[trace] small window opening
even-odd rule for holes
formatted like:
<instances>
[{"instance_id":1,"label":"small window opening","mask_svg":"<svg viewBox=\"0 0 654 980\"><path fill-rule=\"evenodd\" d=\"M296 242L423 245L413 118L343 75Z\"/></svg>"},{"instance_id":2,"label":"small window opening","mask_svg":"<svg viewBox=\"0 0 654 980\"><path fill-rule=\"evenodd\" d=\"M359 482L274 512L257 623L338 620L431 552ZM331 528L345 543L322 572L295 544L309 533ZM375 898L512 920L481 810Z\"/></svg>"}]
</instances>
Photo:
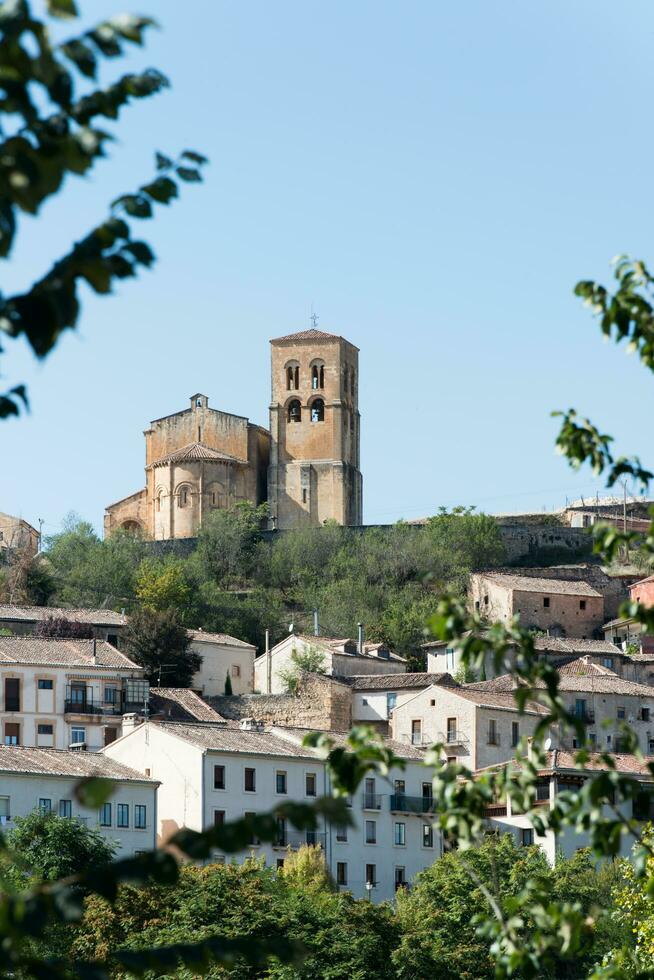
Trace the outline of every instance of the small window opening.
<instances>
[{"instance_id":1,"label":"small window opening","mask_svg":"<svg viewBox=\"0 0 654 980\"><path fill-rule=\"evenodd\" d=\"M549 608L550 606L550 597L544 597L543 600L543 607L545 608Z\"/></svg>"},{"instance_id":2,"label":"small window opening","mask_svg":"<svg viewBox=\"0 0 654 980\"><path fill-rule=\"evenodd\" d=\"M178 504L179 508L185 508L188 504L188 487L183 487L179 489Z\"/></svg>"},{"instance_id":3,"label":"small window opening","mask_svg":"<svg viewBox=\"0 0 654 980\"><path fill-rule=\"evenodd\" d=\"M312 403L311 410L311 422L320 422L324 421L324 417L325 407L323 399L319 398Z\"/></svg>"},{"instance_id":4,"label":"small window opening","mask_svg":"<svg viewBox=\"0 0 654 980\"><path fill-rule=\"evenodd\" d=\"M287 380L287 390L299 390L299 366L289 365L286 370Z\"/></svg>"},{"instance_id":5,"label":"small window opening","mask_svg":"<svg viewBox=\"0 0 654 980\"><path fill-rule=\"evenodd\" d=\"M197 399L196 400L196 407L200 407L202 406L202 402L200 398L199 398Z\"/></svg>"},{"instance_id":6,"label":"small window opening","mask_svg":"<svg viewBox=\"0 0 654 980\"><path fill-rule=\"evenodd\" d=\"M303 487L302 492L302 500L303 504L307 504L307 489Z\"/></svg>"},{"instance_id":7,"label":"small window opening","mask_svg":"<svg viewBox=\"0 0 654 980\"><path fill-rule=\"evenodd\" d=\"M288 410L288 423L301 422L301 405L299 400L295 399L289 403Z\"/></svg>"},{"instance_id":8,"label":"small window opening","mask_svg":"<svg viewBox=\"0 0 654 980\"><path fill-rule=\"evenodd\" d=\"M585 610L586 608L586 600L580 600L579 602L579 606L580 610Z\"/></svg>"}]
</instances>

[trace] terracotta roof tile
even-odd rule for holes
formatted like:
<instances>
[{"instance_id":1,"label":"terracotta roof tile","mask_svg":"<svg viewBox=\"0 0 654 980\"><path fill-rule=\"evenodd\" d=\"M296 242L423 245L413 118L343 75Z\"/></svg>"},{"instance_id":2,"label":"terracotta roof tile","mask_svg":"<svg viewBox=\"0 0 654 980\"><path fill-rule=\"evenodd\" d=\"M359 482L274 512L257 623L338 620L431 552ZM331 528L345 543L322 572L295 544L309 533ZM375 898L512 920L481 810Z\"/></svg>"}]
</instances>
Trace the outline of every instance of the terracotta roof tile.
<instances>
[{"instance_id":1,"label":"terracotta roof tile","mask_svg":"<svg viewBox=\"0 0 654 980\"><path fill-rule=\"evenodd\" d=\"M208 723L200 724L169 722L153 722L164 730L201 748L219 751L280 757L287 756L302 758L315 758L311 750L302 748L271 733L270 728L257 731L249 731L236 727Z\"/></svg>"},{"instance_id":2,"label":"terracotta roof tile","mask_svg":"<svg viewBox=\"0 0 654 980\"><path fill-rule=\"evenodd\" d=\"M312 328L300 331L296 333L272 339L270 343L279 343L291 341L296 341L300 342L305 341L321 341L342 340L342 337L316 329Z\"/></svg>"},{"instance_id":3,"label":"terracotta roof tile","mask_svg":"<svg viewBox=\"0 0 654 980\"><path fill-rule=\"evenodd\" d=\"M382 737L382 743L400 757L409 760L424 761L424 753L416 746L388 738ZM287 726L273 726L271 730L280 738L287 739L296 744L300 744L305 735L317 731L315 728L298 728ZM349 732L329 731L323 732L333 741L336 746L342 746L346 744Z\"/></svg>"},{"instance_id":4,"label":"terracotta roof tile","mask_svg":"<svg viewBox=\"0 0 654 980\"><path fill-rule=\"evenodd\" d=\"M0 745L0 772L33 773L41 775L55 775L75 777L101 776L113 780L137 781L156 784L156 780L150 778L125 765L106 756L102 752L96 753L78 750L59 750L51 748L34 748L19 746L8 746Z\"/></svg>"},{"instance_id":5,"label":"terracotta roof tile","mask_svg":"<svg viewBox=\"0 0 654 980\"><path fill-rule=\"evenodd\" d=\"M223 461L241 463L248 462L234 456L211 448L201 443L196 442L184 446L152 462L148 468L154 468L165 465L172 462L193 461Z\"/></svg>"},{"instance_id":6,"label":"terracotta roof tile","mask_svg":"<svg viewBox=\"0 0 654 980\"><path fill-rule=\"evenodd\" d=\"M194 691L189 689L151 688L150 693L149 705L150 715L163 714L166 720L182 721L222 722L226 720Z\"/></svg>"},{"instance_id":7,"label":"terracotta roof tile","mask_svg":"<svg viewBox=\"0 0 654 980\"><path fill-rule=\"evenodd\" d=\"M58 618L66 618L72 621L99 626L126 626L128 621L127 616L109 609L81 609L57 607L23 606L7 604L0 604L0 620L11 620L30 623L41 622L51 617Z\"/></svg>"},{"instance_id":8,"label":"terracotta roof tile","mask_svg":"<svg viewBox=\"0 0 654 980\"><path fill-rule=\"evenodd\" d=\"M199 629L200 630L187 630L193 640L200 641L211 642L229 646L235 646L246 649L257 650L254 645L227 634L210 632Z\"/></svg>"},{"instance_id":9,"label":"terracotta roof tile","mask_svg":"<svg viewBox=\"0 0 654 980\"><path fill-rule=\"evenodd\" d=\"M559 671L559 691L564 692L597 693L623 695L654 699L654 687L625 680L607 669L598 672L596 665L588 664L578 665L578 674L574 665L575 661L571 661L566 672ZM519 685L511 674L505 674L491 680L466 685L466 689L488 692L509 692ZM545 687L541 682L537 687Z\"/></svg>"},{"instance_id":10,"label":"terracotta roof tile","mask_svg":"<svg viewBox=\"0 0 654 980\"><path fill-rule=\"evenodd\" d=\"M516 591L596 597L601 598L601 593L583 581L574 581L523 576L494 572L490 573L481 573L482 577Z\"/></svg>"},{"instance_id":11,"label":"terracotta roof tile","mask_svg":"<svg viewBox=\"0 0 654 980\"><path fill-rule=\"evenodd\" d=\"M477 704L478 706L502 710L517 711L518 707L512 693L513 687L504 692L500 690L483 688L479 690L479 684L455 688L450 693ZM547 714L547 710L544 706L530 700L525 706L525 714Z\"/></svg>"},{"instance_id":12,"label":"terracotta roof tile","mask_svg":"<svg viewBox=\"0 0 654 980\"><path fill-rule=\"evenodd\" d=\"M455 681L449 673L413 672L409 673L359 675L352 676L346 680L354 690L371 691L380 690L418 689L428 687L435 684L450 686L457 686Z\"/></svg>"},{"instance_id":13,"label":"terracotta roof tile","mask_svg":"<svg viewBox=\"0 0 654 980\"><path fill-rule=\"evenodd\" d=\"M130 660L109 643L101 640L46 639L29 636L23 637L0 637L0 663L33 664L41 664L49 666L80 667L109 667L124 670L143 670L137 664Z\"/></svg>"}]
</instances>

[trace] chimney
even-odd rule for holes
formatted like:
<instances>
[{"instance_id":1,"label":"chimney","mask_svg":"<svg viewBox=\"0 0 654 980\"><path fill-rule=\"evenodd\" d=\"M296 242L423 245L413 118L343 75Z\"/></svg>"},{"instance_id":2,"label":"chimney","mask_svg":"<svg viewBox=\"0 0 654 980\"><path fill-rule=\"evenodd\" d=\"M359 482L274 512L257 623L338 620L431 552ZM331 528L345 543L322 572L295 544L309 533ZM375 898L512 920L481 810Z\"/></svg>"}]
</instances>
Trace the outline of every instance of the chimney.
<instances>
[{"instance_id":1,"label":"chimney","mask_svg":"<svg viewBox=\"0 0 654 980\"><path fill-rule=\"evenodd\" d=\"M123 715L122 718L122 735L127 735L137 727L144 722L144 717L135 712L131 712Z\"/></svg>"},{"instance_id":2,"label":"chimney","mask_svg":"<svg viewBox=\"0 0 654 980\"><path fill-rule=\"evenodd\" d=\"M92 660L94 665L98 664L97 663L97 643L95 635L93 638L92 653Z\"/></svg>"},{"instance_id":3,"label":"chimney","mask_svg":"<svg viewBox=\"0 0 654 980\"><path fill-rule=\"evenodd\" d=\"M357 650L360 655L362 655L364 651L364 630L363 625L360 621L357 625L358 627L358 637Z\"/></svg>"},{"instance_id":4,"label":"chimney","mask_svg":"<svg viewBox=\"0 0 654 980\"><path fill-rule=\"evenodd\" d=\"M319 616L318 609L314 609L313 613L314 625L314 636L320 636L319 623Z\"/></svg>"}]
</instances>

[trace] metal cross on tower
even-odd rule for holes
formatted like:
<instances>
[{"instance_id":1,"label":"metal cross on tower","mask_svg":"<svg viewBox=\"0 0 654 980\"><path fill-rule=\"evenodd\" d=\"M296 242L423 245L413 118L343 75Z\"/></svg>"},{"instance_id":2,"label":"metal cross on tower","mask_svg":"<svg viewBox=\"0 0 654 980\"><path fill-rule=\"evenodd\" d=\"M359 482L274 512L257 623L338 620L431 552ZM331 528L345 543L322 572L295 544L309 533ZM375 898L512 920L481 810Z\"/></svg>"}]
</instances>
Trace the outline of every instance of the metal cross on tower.
<instances>
[{"instance_id":1,"label":"metal cross on tower","mask_svg":"<svg viewBox=\"0 0 654 980\"><path fill-rule=\"evenodd\" d=\"M316 330L318 320L319 318L313 311L310 317L314 330L315 328Z\"/></svg>"}]
</instances>

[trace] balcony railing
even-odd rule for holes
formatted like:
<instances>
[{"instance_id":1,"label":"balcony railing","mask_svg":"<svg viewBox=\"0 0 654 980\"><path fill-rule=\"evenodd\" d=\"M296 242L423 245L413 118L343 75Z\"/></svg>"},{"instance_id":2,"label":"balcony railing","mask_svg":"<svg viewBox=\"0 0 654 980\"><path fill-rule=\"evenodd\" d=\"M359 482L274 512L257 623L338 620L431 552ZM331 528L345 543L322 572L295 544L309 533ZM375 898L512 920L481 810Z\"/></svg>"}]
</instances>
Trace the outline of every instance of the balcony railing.
<instances>
[{"instance_id":1,"label":"balcony railing","mask_svg":"<svg viewBox=\"0 0 654 980\"><path fill-rule=\"evenodd\" d=\"M304 846L313 846L318 847L324 850L325 846L326 836L325 832L307 831L305 832L280 832L273 843L273 848L294 849L298 849Z\"/></svg>"},{"instance_id":2,"label":"balcony railing","mask_svg":"<svg viewBox=\"0 0 654 980\"><path fill-rule=\"evenodd\" d=\"M425 796L421 797L411 796L407 796L403 794L395 794L390 796L390 810L396 812L412 813L421 814L429 813L433 811L433 798Z\"/></svg>"},{"instance_id":3,"label":"balcony railing","mask_svg":"<svg viewBox=\"0 0 654 980\"><path fill-rule=\"evenodd\" d=\"M463 746L468 743L468 738L466 734L457 730L450 729L445 732L439 732L435 740L450 746Z\"/></svg>"},{"instance_id":4,"label":"balcony railing","mask_svg":"<svg viewBox=\"0 0 654 980\"><path fill-rule=\"evenodd\" d=\"M368 793L366 792L363 796L363 809L372 810L381 810L381 802L382 798L381 795Z\"/></svg>"},{"instance_id":5,"label":"balcony railing","mask_svg":"<svg viewBox=\"0 0 654 980\"><path fill-rule=\"evenodd\" d=\"M107 702L99 703L91 699L65 699L65 713L116 716L121 716L124 710L119 703L111 703Z\"/></svg>"}]
</instances>

